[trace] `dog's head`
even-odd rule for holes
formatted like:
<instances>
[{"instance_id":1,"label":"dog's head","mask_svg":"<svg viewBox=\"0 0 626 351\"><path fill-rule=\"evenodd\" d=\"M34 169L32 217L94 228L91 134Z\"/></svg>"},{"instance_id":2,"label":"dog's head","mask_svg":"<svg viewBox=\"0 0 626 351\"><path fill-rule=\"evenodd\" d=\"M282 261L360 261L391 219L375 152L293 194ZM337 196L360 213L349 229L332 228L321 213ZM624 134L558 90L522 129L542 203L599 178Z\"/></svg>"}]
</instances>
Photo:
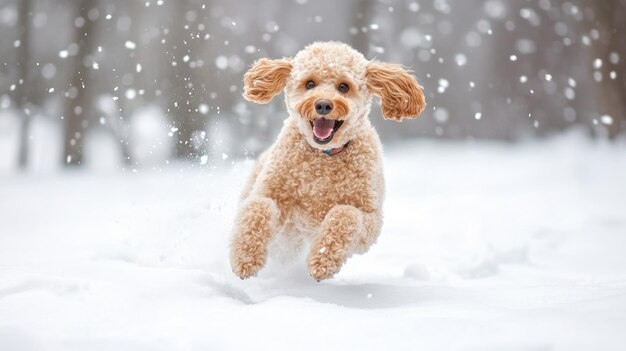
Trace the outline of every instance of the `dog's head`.
<instances>
[{"instance_id":1,"label":"dog's head","mask_svg":"<svg viewBox=\"0 0 626 351\"><path fill-rule=\"evenodd\" d=\"M296 118L300 130L310 144L315 148L322 149L340 147L355 137L364 123L369 113L372 94L380 98L384 118L400 121L404 118L415 118L422 112L426 104L421 86L401 65L366 60L363 55L345 44L336 42L318 42L308 46L292 59L287 58L273 60L261 59L254 63L244 77L245 86L243 95L247 100L259 103L267 103L285 89L285 101L290 114Z\"/></svg>"}]
</instances>

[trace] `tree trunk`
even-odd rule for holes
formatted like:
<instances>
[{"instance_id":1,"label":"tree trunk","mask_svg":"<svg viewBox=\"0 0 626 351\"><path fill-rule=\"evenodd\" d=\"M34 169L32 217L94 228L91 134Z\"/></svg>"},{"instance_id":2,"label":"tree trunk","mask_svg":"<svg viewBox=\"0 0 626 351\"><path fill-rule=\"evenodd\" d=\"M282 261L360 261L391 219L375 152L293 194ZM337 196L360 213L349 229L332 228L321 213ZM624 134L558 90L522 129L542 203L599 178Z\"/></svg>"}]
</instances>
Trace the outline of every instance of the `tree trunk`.
<instances>
[{"instance_id":1,"label":"tree trunk","mask_svg":"<svg viewBox=\"0 0 626 351\"><path fill-rule=\"evenodd\" d=\"M91 102L87 91L88 85L88 69L83 63L83 57L93 51L95 40L93 36L95 24L93 21L89 20L87 14L90 9L97 6L99 0L81 0L79 4L79 15L85 19L85 25L81 28L76 28L75 33L75 41L79 46L78 52L74 58L72 66L74 70L70 85L78 90L75 99L68 98L66 103L64 116L65 124L65 134L64 155L63 164L70 166L80 166L83 162L83 149L85 132L88 126L88 115L91 108Z\"/></svg>"},{"instance_id":2,"label":"tree trunk","mask_svg":"<svg viewBox=\"0 0 626 351\"><path fill-rule=\"evenodd\" d=\"M26 107L28 100L27 91L24 89L28 87L29 81L28 72L30 36L30 24L31 0L19 0L19 17L20 33L19 35L20 45L17 49L17 53L18 81L16 85L15 98L16 102L21 118L21 124L18 154L18 167L21 169L26 169L28 165L28 143L30 120L30 114L26 112Z\"/></svg>"},{"instance_id":3,"label":"tree trunk","mask_svg":"<svg viewBox=\"0 0 626 351\"><path fill-rule=\"evenodd\" d=\"M205 130L205 119L198 111L198 99L196 95L203 93L193 70L183 58L188 55L193 59L194 46L197 41L184 26L187 22L185 15L190 6L190 1L181 1L173 4L175 8L173 19L170 28L172 32L172 56L176 66L172 67L170 79L171 86L169 110L176 127L176 157L180 159L192 159L204 153L203 147L193 142L194 132Z\"/></svg>"},{"instance_id":4,"label":"tree trunk","mask_svg":"<svg viewBox=\"0 0 626 351\"><path fill-rule=\"evenodd\" d=\"M142 97L138 95L135 99L131 100L127 99L120 99L119 103L120 123L117 124L117 128L110 129L114 137L119 143L124 165L130 167L136 163L132 156L131 149L132 140L130 140L130 129L131 117L137 106L141 104L138 100ZM132 1L128 4L129 11L134 17L131 23L129 32L133 35L132 40L140 44L141 32L141 16L143 16L143 2ZM137 56L142 48L138 47L138 50L130 52L131 68L134 69L138 62ZM139 82L141 76L138 71L134 76L135 85L140 86L144 85Z\"/></svg>"},{"instance_id":5,"label":"tree trunk","mask_svg":"<svg viewBox=\"0 0 626 351\"><path fill-rule=\"evenodd\" d=\"M360 1L356 1L353 6L353 11L352 28L356 29L356 33L353 33L352 45L354 49L360 52L367 57L369 57L369 52L370 48L369 41L369 26L371 19L374 2L370 0L362 0Z\"/></svg>"},{"instance_id":6,"label":"tree trunk","mask_svg":"<svg viewBox=\"0 0 626 351\"><path fill-rule=\"evenodd\" d=\"M602 66L598 69L594 68L591 73L600 72L602 76L602 80L598 82L591 76L591 80L595 85L595 93L598 112L601 116L608 115L611 119L600 118L600 122L606 127L609 139L615 139L621 130L621 126L626 115L626 90L624 83L623 75L626 70L626 52L623 39L619 34L624 27L624 16L626 12L618 0L592 2L595 13L595 21L591 27L599 31L599 38L592 41L590 57L590 65L594 65L596 59L602 60ZM611 56L617 54L620 61L616 65L611 61ZM614 77L611 77L613 71Z\"/></svg>"}]
</instances>

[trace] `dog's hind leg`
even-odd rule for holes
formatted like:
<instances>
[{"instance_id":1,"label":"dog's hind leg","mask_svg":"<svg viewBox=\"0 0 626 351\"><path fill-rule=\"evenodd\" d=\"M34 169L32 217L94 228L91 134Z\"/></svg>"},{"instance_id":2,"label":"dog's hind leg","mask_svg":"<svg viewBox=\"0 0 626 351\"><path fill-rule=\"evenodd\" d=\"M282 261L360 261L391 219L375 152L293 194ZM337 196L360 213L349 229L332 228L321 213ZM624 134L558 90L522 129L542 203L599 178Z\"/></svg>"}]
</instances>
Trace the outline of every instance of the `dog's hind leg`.
<instances>
[{"instance_id":1,"label":"dog's hind leg","mask_svg":"<svg viewBox=\"0 0 626 351\"><path fill-rule=\"evenodd\" d=\"M231 244L230 259L232 268L234 273L243 279L254 275L264 266L267 256L267 246L276 230L280 214L275 202L268 198L253 196L244 201L237 216Z\"/></svg>"},{"instance_id":2,"label":"dog's hind leg","mask_svg":"<svg viewBox=\"0 0 626 351\"><path fill-rule=\"evenodd\" d=\"M354 241L352 247L353 253L357 254L361 254L366 253L369 249L369 247L375 243L380 233L382 225L382 213L379 211L373 211L375 212L368 213L362 212L363 230L359 232Z\"/></svg>"},{"instance_id":3,"label":"dog's hind leg","mask_svg":"<svg viewBox=\"0 0 626 351\"><path fill-rule=\"evenodd\" d=\"M332 208L326 215L321 227L321 232L313 241L308 259L308 267L310 275L318 281L329 278L338 272L347 259L354 253L364 253L376 239L380 231L381 222L379 213L366 213L352 206L346 205L339 205Z\"/></svg>"}]
</instances>

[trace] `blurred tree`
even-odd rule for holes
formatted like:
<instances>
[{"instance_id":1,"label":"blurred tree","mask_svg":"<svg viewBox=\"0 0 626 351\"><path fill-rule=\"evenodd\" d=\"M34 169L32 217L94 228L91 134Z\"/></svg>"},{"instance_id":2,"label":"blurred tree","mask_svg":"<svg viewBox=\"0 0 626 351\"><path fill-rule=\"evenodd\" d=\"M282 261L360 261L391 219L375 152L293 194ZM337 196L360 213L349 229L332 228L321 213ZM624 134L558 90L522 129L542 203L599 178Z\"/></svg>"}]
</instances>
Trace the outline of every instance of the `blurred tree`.
<instances>
[{"instance_id":1,"label":"blurred tree","mask_svg":"<svg viewBox=\"0 0 626 351\"><path fill-rule=\"evenodd\" d=\"M94 34L96 23L88 18L88 14L89 10L98 6L99 0L80 0L78 7L78 17L84 19L84 24L81 26L75 26L74 35L74 41L78 46L78 51L74 57L72 65L74 69L70 83L70 90L75 90L75 97L70 93L65 103L65 112L63 117L65 122L64 135L64 164L71 166L77 166L82 164L83 158L83 149L85 134L87 128L89 124L89 117L92 106L88 92L88 81L89 75L85 64L86 56L92 53L96 42Z\"/></svg>"},{"instance_id":2,"label":"blurred tree","mask_svg":"<svg viewBox=\"0 0 626 351\"><path fill-rule=\"evenodd\" d=\"M610 117L600 118L600 123L605 125L610 139L614 139L620 132L623 120L626 116L626 88L623 76L626 71L626 45L623 38L623 34L626 29L626 0L608 0L606 1L589 1L589 5L593 10L593 19L590 24L589 33L597 31L598 37L594 39L595 35L591 34L590 57L590 65L596 70L589 70L592 75L591 80L595 80L595 92L597 109L600 115Z\"/></svg>"},{"instance_id":3,"label":"blurred tree","mask_svg":"<svg viewBox=\"0 0 626 351\"><path fill-rule=\"evenodd\" d=\"M171 62L168 66L170 74L170 102L168 109L177 129L175 152L177 158L191 159L205 153L205 140L199 137L205 128L206 120L198 110L198 99L201 92L200 78L190 65L190 61L196 51L199 40L195 37L188 20L188 12L193 19L198 13L192 10L194 4L189 0L175 2L173 12L172 21L169 28L171 34L169 42L173 45L169 56Z\"/></svg>"},{"instance_id":4,"label":"blurred tree","mask_svg":"<svg viewBox=\"0 0 626 351\"><path fill-rule=\"evenodd\" d=\"M368 28L372 19L372 12L375 2L371 0L362 0L353 2L353 8L351 13L353 14L351 31L353 35L351 39L352 46L367 57L369 57L370 46L369 43L369 32Z\"/></svg>"},{"instance_id":5,"label":"blurred tree","mask_svg":"<svg viewBox=\"0 0 626 351\"><path fill-rule=\"evenodd\" d=\"M19 26L19 38L20 44L17 48L16 53L17 58L16 62L18 73L18 83L15 90L15 99L21 118L21 124L18 154L18 167L24 169L28 166L28 161L29 129L31 117L28 107L28 92L29 72L28 68L31 25L30 20L32 4L31 0L18 0Z\"/></svg>"},{"instance_id":6,"label":"blurred tree","mask_svg":"<svg viewBox=\"0 0 626 351\"><path fill-rule=\"evenodd\" d=\"M143 101L140 96L131 98L126 97L119 100L119 116L116 124L109 124L112 126L111 131L116 139L119 143L124 165L132 165L134 161L132 157L131 149L130 130L130 121L132 114L136 111ZM141 42L141 21L144 11L142 11L143 3L138 1L132 1L126 5L128 6L127 10L132 19L130 22L129 31L133 42ZM138 59L137 54L138 50L131 50L129 59L127 63L130 63L126 71L132 72L133 69L137 70ZM140 77L139 72L133 73L133 80L137 85ZM136 95L134 89L132 95ZM140 86L143 84L138 84Z\"/></svg>"}]
</instances>

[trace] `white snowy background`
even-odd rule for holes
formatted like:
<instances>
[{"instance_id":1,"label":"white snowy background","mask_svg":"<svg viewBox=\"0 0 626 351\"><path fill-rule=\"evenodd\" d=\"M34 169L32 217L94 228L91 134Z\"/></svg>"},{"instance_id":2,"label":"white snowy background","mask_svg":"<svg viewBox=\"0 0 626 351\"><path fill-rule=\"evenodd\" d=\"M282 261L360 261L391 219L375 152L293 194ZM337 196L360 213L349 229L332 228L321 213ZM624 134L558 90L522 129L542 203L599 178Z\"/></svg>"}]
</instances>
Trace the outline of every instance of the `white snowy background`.
<instances>
[{"instance_id":1,"label":"white snowy background","mask_svg":"<svg viewBox=\"0 0 626 351\"><path fill-rule=\"evenodd\" d=\"M0 350L316 350L323 349L402 350L626 350L626 141L623 130L626 105L624 78L626 1L445 1L373 1L79 0L0 0ZM285 266L271 260L259 276L242 282L229 271L227 246L239 192L257 154L273 142L285 116L281 97L267 106L256 106L241 99L241 76L256 58L291 56L310 41L331 39L346 41L369 56L410 66L424 87L430 107L421 118L399 124L382 120L377 106L371 116L384 142L386 187L385 222L379 241L367 254L351 258L334 279L318 283L308 277L303 258Z\"/></svg>"}]
</instances>

